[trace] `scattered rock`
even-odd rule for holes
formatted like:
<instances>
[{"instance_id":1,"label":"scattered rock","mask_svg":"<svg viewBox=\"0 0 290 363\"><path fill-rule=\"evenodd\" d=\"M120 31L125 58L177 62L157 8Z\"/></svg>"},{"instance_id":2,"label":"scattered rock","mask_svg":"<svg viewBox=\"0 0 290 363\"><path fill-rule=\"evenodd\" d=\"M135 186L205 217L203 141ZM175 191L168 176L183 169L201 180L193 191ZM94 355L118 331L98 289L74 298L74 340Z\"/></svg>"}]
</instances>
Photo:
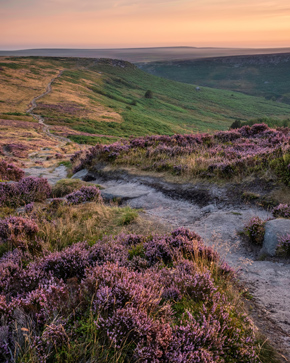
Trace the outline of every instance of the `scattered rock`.
<instances>
[{"instance_id":1,"label":"scattered rock","mask_svg":"<svg viewBox=\"0 0 290 363\"><path fill-rule=\"evenodd\" d=\"M83 169L73 175L71 178L72 179L83 179L88 174L88 170L87 169Z\"/></svg>"},{"instance_id":2,"label":"scattered rock","mask_svg":"<svg viewBox=\"0 0 290 363\"><path fill-rule=\"evenodd\" d=\"M280 219L276 219L272 220L266 222L265 227L265 234L264 239L263 246L261 250L261 254L266 253L266 254L271 256L275 256L279 237L280 237L286 234L290 233L290 220L288 219L278 218Z\"/></svg>"},{"instance_id":3,"label":"scattered rock","mask_svg":"<svg viewBox=\"0 0 290 363\"><path fill-rule=\"evenodd\" d=\"M212 212L216 211L216 206L212 204L206 206L202 208L201 207L201 212L204 213L214 213Z\"/></svg>"}]
</instances>

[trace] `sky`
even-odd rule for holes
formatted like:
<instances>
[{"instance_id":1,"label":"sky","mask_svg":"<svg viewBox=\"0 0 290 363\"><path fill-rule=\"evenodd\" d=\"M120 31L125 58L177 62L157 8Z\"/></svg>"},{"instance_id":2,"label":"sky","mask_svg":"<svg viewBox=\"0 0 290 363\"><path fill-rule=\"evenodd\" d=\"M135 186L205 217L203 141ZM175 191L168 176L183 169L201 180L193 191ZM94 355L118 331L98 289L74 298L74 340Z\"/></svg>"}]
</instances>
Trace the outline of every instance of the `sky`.
<instances>
[{"instance_id":1,"label":"sky","mask_svg":"<svg viewBox=\"0 0 290 363\"><path fill-rule=\"evenodd\" d=\"M270 47L290 47L290 0L136 0L0 0L0 49L55 48L116 48L172 46L221 47L255 48Z\"/></svg>"}]
</instances>

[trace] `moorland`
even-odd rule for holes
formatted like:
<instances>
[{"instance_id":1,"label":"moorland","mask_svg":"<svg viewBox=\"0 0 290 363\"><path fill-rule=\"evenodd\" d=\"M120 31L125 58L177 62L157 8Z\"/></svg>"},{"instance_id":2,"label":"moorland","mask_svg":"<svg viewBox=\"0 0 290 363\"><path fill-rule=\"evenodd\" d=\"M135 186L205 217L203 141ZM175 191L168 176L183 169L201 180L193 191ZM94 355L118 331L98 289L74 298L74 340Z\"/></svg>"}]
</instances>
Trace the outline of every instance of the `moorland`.
<instances>
[{"instance_id":1,"label":"moorland","mask_svg":"<svg viewBox=\"0 0 290 363\"><path fill-rule=\"evenodd\" d=\"M267 221L278 217L288 220L290 214L289 186L290 174L289 131L287 127L290 105L266 97L210 87L197 90L198 83L193 85L164 79L144 72L135 65L123 60L46 57L2 57L0 63L0 317L0 360L7 362L210 362L284 362L289 360L289 310L289 238L285 235L276 257L259 255ZM235 122L236 128L228 130Z\"/></svg>"}]
</instances>

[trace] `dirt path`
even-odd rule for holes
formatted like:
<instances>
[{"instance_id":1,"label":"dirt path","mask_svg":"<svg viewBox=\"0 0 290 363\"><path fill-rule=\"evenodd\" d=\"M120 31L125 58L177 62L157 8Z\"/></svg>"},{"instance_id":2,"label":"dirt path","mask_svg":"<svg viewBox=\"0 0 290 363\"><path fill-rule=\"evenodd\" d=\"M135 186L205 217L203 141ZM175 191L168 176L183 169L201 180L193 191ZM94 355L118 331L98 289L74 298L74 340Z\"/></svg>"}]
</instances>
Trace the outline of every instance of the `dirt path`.
<instances>
[{"instance_id":1,"label":"dirt path","mask_svg":"<svg viewBox=\"0 0 290 363\"><path fill-rule=\"evenodd\" d=\"M58 75L51 80L47 86L46 91L40 95L35 97L31 102L30 105L31 106L27 111L32 117L36 119L43 128L43 130L48 136L58 140L59 141L63 144L65 142L70 142L70 140L66 138L58 136L51 134L49 127L45 122L44 118L40 115L37 114L33 112L34 110L37 106L37 101L41 98L51 93L52 89L51 87L53 82L57 79L63 74L64 70L60 70L62 71L59 71Z\"/></svg>"},{"instance_id":2,"label":"dirt path","mask_svg":"<svg viewBox=\"0 0 290 363\"><path fill-rule=\"evenodd\" d=\"M172 199L169 192L170 186L163 182L164 189L162 193L157 187L155 178L133 177L121 178L113 180L104 175L98 178L94 182L105 187L102 193L105 198L120 198L133 208L142 208L149 217L173 228L182 226L190 229L201 235L207 245L212 245L233 268L239 269L241 282L248 288L249 294L252 298L249 304L253 307L252 315L258 328L267 335L277 349L281 351L285 357L284 362L290 362L290 266L289 261L259 260L257 252L251 246L246 243L239 233L251 217L256 216L265 219L272 214L258 207L244 204L232 203L230 197L228 200L222 199L226 191L214 185L207 185L208 193L217 198L207 199L205 205L196 201L188 201L176 196ZM205 195L205 191L201 189L199 193Z\"/></svg>"}]
</instances>

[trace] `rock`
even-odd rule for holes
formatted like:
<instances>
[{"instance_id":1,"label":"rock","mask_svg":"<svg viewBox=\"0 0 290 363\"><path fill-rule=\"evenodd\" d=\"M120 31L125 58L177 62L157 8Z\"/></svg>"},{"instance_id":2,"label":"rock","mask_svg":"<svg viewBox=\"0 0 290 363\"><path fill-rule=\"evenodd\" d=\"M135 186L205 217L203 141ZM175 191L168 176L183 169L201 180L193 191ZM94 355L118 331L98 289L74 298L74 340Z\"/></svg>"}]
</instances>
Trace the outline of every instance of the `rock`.
<instances>
[{"instance_id":1,"label":"rock","mask_svg":"<svg viewBox=\"0 0 290 363\"><path fill-rule=\"evenodd\" d=\"M71 178L72 179L81 179L85 177L88 173L88 170L87 169L83 169L73 175Z\"/></svg>"},{"instance_id":2,"label":"rock","mask_svg":"<svg viewBox=\"0 0 290 363\"><path fill-rule=\"evenodd\" d=\"M290 220L288 219L279 218L279 219L270 220L265 223L265 233L264 237L263 246L261 250L261 254L266 254L271 256L275 256L276 252L277 244L278 246L279 240L278 242L279 237L283 236L290 233Z\"/></svg>"},{"instance_id":3,"label":"rock","mask_svg":"<svg viewBox=\"0 0 290 363\"><path fill-rule=\"evenodd\" d=\"M216 211L216 206L215 206L212 204L206 206L202 208L201 207L201 212L204 213L212 213Z\"/></svg>"},{"instance_id":4,"label":"rock","mask_svg":"<svg viewBox=\"0 0 290 363\"><path fill-rule=\"evenodd\" d=\"M107 189L101 191L102 197L106 200L118 199L119 200L127 200L141 197L142 196L147 195L149 192L147 187L128 184L124 185L121 184L116 186L107 188Z\"/></svg>"}]
</instances>

